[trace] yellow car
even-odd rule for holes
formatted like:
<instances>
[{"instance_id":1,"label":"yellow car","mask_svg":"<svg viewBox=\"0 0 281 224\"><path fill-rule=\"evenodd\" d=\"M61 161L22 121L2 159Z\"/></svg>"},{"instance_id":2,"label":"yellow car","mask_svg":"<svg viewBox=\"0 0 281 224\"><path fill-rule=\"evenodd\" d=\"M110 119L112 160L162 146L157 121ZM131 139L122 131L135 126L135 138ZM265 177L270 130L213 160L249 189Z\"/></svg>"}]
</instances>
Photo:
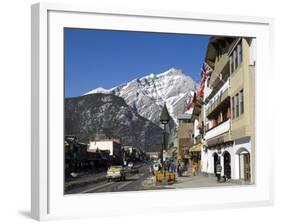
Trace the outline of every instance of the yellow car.
<instances>
[{"instance_id":1,"label":"yellow car","mask_svg":"<svg viewBox=\"0 0 281 224\"><path fill-rule=\"evenodd\" d=\"M118 180L123 181L121 180L125 181L126 179L126 173L125 169L121 166L112 166L107 170L107 174L106 177L108 182L110 182L112 180Z\"/></svg>"}]
</instances>

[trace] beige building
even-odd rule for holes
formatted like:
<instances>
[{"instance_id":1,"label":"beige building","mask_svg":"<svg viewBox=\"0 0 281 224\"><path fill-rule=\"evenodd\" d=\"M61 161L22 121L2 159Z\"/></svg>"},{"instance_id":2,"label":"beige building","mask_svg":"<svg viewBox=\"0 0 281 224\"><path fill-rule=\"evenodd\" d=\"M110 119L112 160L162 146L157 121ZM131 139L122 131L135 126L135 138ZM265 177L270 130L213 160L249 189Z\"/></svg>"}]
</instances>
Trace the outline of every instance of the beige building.
<instances>
[{"instance_id":1,"label":"beige building","mask_svg":"<svg viewBox=\"0 0 281 224\"><path fill-rule=\"evenodd\" d=\"M203 107L203 96L197 91L194 96L193 99L193 107L192 118L191 120L193 124L193 136L192 147L189 148L189 153L191 160L190 167L196 165L197 169L201 170L201 154L203 146L202 144L203 126L202 127L203 121L203 116L204 114L202 109Z\"/></svg>"},{"instance_id":2,"label":"beige building","mask_svg":"<svg viewBox=\"0 0 281 224\"><path fill-rule=\"evenodd\" d=\"M216 163L220 162L222 166L222 175L228 179L245 181L254 183L255 178L255 138L254 132L255 114L255 60L256 42L255 38L212 37L209 42L206 54L205 62L214 70L205 81L203 113L204 123L204 134L202 156L202 171L210 174L216 172Z\"/></svg>"},{"instance_id":3,"label":"beige building","mask_svg":"<svg viewBox=\"0 0 281 224\"><path fill-rule=\"evenodd\" d=\"M177 159L178 161L182 161L186 167L187 169L190 164L189 163L190 156L189 158L188 150L192 145L193 127L193 123L191 123L191 114L180 114L177 119L178 119L179 126L178 127L178 148Z\"/></svg>"}]
</instances>

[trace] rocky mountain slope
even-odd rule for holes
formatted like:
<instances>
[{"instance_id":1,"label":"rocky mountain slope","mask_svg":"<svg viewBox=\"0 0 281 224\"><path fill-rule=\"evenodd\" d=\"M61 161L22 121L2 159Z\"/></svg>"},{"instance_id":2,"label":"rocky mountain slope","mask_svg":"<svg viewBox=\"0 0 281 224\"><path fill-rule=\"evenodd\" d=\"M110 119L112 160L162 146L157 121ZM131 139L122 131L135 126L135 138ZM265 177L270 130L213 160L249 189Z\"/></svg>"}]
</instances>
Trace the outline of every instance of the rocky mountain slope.
<instances>
[{"instance_id":1,"label":"rocky mountain slope","mask_svg":"<svg viewBox=\"0 0 281 224\"><path fill-rule=\"evenodd\" d=\"M137 113L160 126L159 117L165 101L170 114L173 119L171 123L177 123L177 115L186 112L186 103L190 100L192 93L196 88L196 84L191 77L186 75L179 69L172 68L160 74L151 74L131 81L108 90L100 87L85 94L86 95L97 93L112 93L123 98L129 106L131 106Z\"/></svg>"},{"instance_id":2,"label":"rocky mountain slope","mask_svg":"<svg viewBox=\"0 0 281 224\"><path fill-rule=\"evenodd\" d=\"M65 98L65 135L76 135L78 138L87 143L90 137L94 137L102 132L109 138L120 138L123 145L132 145L146 151L153 151L160 150L161 144L160 145L162 132L161 128L145 118L139 115L137 112L127 105L123 98L110 94L96 93L74 98Z\"/></svg>"}]
</instances>

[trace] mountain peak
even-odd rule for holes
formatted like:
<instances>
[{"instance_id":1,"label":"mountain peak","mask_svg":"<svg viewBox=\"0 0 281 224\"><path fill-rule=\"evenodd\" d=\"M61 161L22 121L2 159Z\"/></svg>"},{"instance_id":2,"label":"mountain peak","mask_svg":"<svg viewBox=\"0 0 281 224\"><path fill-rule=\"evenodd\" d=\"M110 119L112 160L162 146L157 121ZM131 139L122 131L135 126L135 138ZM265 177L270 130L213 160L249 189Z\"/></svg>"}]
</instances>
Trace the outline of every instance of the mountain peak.
<instances>
[{"instance_id":1,"label":"mountain peak","mask_svg":"<svg viewBox=\"0 0 281 224\"><path fill-rule=\"evenodd\" d=\"M192 90L195 92L196 84L190 76L184 74L182 70L173 67L163 72L158 74L151 73L141 78L137 78L128 82L112 88L109 91L100 87L85 94L85 95L95 93L110 93L122 97L128 105L134 109L137 113L158 125L161 125L159 119L163 104L165 102L170 115L172 119L170 123L174 123L177 124L177 115L186 112L187 109L185 105L190 99Z\"/></svg>"},{"instance_id":2,"label":"mountain peak","mask_svg":"<svg viewBox=\"0 0 281 224\"><path fill-rule=\"evenodd\" d=\"M95 89L84 94L85 95L99 93L110 94L111 92L111 90L106 89L102 87L99 87Z\"/></svg>"},{"instance_id":3,"label":"mountain peak","mask_svg":"<svg viewBox=\"0 0 281 224\"><path fill-rule=\"evenodd\" d=\"M183 70L179 69L173 67L164 72L157 75L157 77L166 76L182 75L186 75L181 71Z\"/></svg>"}]
</instances>

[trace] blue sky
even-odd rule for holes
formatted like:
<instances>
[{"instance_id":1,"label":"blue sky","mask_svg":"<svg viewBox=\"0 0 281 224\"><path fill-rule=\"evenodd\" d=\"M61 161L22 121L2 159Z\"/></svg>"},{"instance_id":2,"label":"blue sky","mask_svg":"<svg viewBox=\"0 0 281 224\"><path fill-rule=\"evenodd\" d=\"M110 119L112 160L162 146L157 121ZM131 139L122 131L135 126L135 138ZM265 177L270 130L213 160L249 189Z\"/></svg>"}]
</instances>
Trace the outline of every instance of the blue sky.
<instances>
[{"instance_id":1,"label":"blue sky","mask_svg":"<svg viewBox=\"0 0 281 224\"><path fill-rule=\"evenodd\" d=\"M209 38L209 36L187 35L137 32L115 31L84 29L78 29L66 28L64 32L65 44L65 97L72 97L79 96L97 87L110 88L139 77L153 73L155 74L163 72L172 67L180 69L186 74L191 76L197 83L199 80L200 72L204 59Z\"/></svg>"}]
</instances>

